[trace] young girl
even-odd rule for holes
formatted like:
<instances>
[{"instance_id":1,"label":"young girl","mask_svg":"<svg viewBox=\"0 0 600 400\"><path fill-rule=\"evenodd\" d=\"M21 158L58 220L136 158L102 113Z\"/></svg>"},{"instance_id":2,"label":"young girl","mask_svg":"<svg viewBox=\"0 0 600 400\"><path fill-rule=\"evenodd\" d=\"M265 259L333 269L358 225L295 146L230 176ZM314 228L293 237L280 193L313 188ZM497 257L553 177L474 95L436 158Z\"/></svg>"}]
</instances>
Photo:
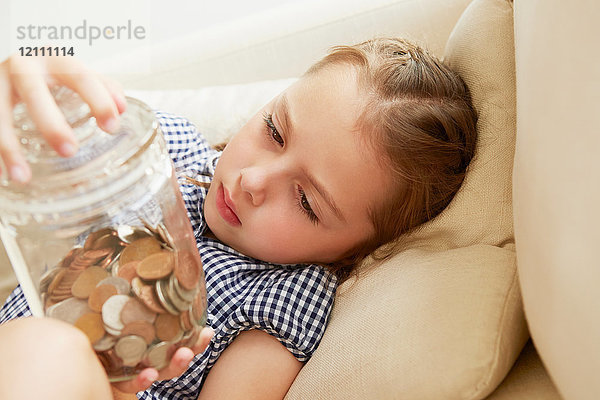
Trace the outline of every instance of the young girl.
<instances>
[{"instance_id":1,"label":"young girl","mask_svg":"<svg viewBox=\"0 0 600 400\"><path fill-rule=\"evenodd\" d=\"M476 115L465 83L454 72L419 47L399 39L376 39L353 46L337 47L255 115L221 152L211 149L190 123L167 113L157 113L174 162L181 174L181 190L196 237L206 276L208 303L208 325L215 331L212 340L207 329L194 350L180 349L174 356L170 366L160 371L145 369L134 380L113 386L130 393L148 388L137 396L143 399L282 399L305 361L314 353L324 332L338 283L349 277L356 265L369 254L381 260L394 253L395 239L442 212L458 190L474 152ZM107 380L86 339L69 325L45 319L26 319L0 325L0 398L71 398L111 398ZM71 59L45 59L41 62L12 58L0 65L0 153L13 179L26 182L31 176L8 125L10 90L28 104L32 116L51 145L63 156L72 155L77 146L51 99L43 79L56 80L78 91L91 107L103 129L116 130L115 117L125 109L124 98L115 85L84 70ZM18 287L0 312L0 322L29 314L22 293ZM52 73L61 62L76 65L82 74L61 75ZM210 178L209 190L195 183ZM34 70L35 74L26 76L12 73ZM22 353L27 347L36 360Z\"/></svg>"}]
</instances>

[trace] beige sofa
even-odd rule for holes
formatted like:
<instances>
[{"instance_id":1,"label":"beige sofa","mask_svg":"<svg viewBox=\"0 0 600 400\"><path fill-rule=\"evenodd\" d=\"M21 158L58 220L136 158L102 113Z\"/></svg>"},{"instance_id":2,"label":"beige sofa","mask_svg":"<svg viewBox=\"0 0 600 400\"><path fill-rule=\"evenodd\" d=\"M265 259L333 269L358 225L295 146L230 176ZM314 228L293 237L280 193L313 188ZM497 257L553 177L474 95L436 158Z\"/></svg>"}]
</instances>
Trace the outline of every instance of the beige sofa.
<instances>
[{"instance_id":1,"label":"beige sofa","mask_svg":"<svg viewBox=\"0 0 600 400\"><path fill-rule=\"evenodd\" d=\"M478 149L462 189L447 209L413 236L403 238L404 250L383 265L364 265L359 280L347 282L340 288L329 327L316 354L301 371L285 399L561 399L600 399L600 390L594 374L600 371L599 297L594 291L600 272L593 267L592 240L599 236L582 216L595 217L594 200L598 200L597 171L589 157L579 157L598 147L597 127L591 119L600 104L600 65L588 52L600 32L591 22L600 16L599 7L589 2L577 5L548 1L464 0L392 0L360 1L334 0L290 3L268 12L199 33L95 65L101 72L118 62L121 74L111 74L122 82L130 93L157 108L187 116L216 144L231 135L258 107L289 84L332 45L356 42L377 35L401 35L417 41L455 67L470 87L480 116ZM573 70L590 79L571 87L568 72ZM567 166L560 150L570 151Z\"/></svg>"}]
</instances>

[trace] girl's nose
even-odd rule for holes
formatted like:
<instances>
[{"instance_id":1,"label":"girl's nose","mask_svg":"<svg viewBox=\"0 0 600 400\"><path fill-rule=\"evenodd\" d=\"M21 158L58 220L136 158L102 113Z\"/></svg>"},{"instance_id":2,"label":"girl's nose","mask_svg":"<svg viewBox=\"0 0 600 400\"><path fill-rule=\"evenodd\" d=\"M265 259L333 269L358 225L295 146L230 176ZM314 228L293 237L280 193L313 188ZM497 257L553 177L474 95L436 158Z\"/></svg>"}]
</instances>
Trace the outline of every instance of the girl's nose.
<instances>
[{"instance_id":1,"label":"girl's nose","mask_svg":"<svg viewBox=\"0 0 600 400\"><path fill-rule=\"evenodd\" d=\"M270 174L268 170L262 167L254 167L243 168L240 172L240 185L243 192L247 193L250 197L251 201L254 206L259 206L264 202L269 184L272 180L272 174Z\"/></svg>"}]
</instances>

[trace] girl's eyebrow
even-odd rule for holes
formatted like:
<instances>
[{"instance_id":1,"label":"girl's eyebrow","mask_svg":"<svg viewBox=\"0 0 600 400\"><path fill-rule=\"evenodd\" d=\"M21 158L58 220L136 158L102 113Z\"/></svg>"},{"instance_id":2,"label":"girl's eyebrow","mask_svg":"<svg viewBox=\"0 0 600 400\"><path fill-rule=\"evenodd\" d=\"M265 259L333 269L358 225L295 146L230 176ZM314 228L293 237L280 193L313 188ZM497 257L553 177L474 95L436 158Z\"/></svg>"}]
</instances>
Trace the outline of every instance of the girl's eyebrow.
<instances>
[{"instance_id":1,"label":"girl's eyebrow","mask_svg":"<svg viewBox=\"0 0 600 400\"><path fill-rule=\"evenodd\" d=\"M325 189L323 185L313 176L309 172L304 169L301 169L306 176L311 185L315 188L320 195L336 217L341 221L346 222L345 218L338 207L336 205L333 199Z\"/></svg>"},{"instance_id":2,"label":"girl's eyebrow","mask_svg":"<svg viewBox=\"0 0 600 400\"><path fill-rule=\"evenodd\" d=\"M341 221L346 222L345 218L338 207L336 205L332 197L325 189L325 187L308 171L302 168L302 171L305 175L310 183L317 191L336 217ZM293 127L289 115L290 110L288 101L285 93L282 93L278 101L279 109L276 115L279 117L285 134L289 141L293 133Z\"/></svg>"},{"instance_id":3,"label":"girl's eyebrow","mask_svg":"<svg viewBox=\"0 0 600 400\"><path fill-rule=\"evenodd\" d=\"M286 135L290 138L293 136L293 126L290 121L289 116L289 105L286 94L282 93L280 97L278 102L280 107L280 112L276 114L280 117L282 126Z\"/></svg>"}]
</instances>

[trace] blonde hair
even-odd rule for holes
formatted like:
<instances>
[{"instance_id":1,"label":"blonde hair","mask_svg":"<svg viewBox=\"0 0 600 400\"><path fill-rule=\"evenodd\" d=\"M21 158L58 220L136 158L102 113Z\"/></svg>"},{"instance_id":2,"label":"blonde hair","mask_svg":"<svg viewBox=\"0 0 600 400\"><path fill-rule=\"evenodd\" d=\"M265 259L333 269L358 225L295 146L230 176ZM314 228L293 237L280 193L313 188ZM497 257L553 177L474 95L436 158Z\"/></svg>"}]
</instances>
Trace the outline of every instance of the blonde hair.
<instances>
[{"instance_id":1,"label":"blonde hair","mask_svg":"<svg viewBox=\"0 0 600 400\"><path fill-rule=\"evenodd\" d=\"M388 258L399 249L399 242L393 240L413 231L423 223L437 216L450 202L462 184L466 171L475 151L477 117L468 88L459 75L425 50L402 39L380 38L367 41L351 46L338 46L333 48L328 55L311 67L304 75L310 75L332 65L349 64L357 69L359 86L367 98L365 107L358 119L357 127L372 148L381 153L384 167L389 170L395 183L386 202L369 212L376 233L370 239L347 252L342 260L325 265L342 280L348 278L356 266L368 255L379 261Z\"/></svg>"}]
</instances>

